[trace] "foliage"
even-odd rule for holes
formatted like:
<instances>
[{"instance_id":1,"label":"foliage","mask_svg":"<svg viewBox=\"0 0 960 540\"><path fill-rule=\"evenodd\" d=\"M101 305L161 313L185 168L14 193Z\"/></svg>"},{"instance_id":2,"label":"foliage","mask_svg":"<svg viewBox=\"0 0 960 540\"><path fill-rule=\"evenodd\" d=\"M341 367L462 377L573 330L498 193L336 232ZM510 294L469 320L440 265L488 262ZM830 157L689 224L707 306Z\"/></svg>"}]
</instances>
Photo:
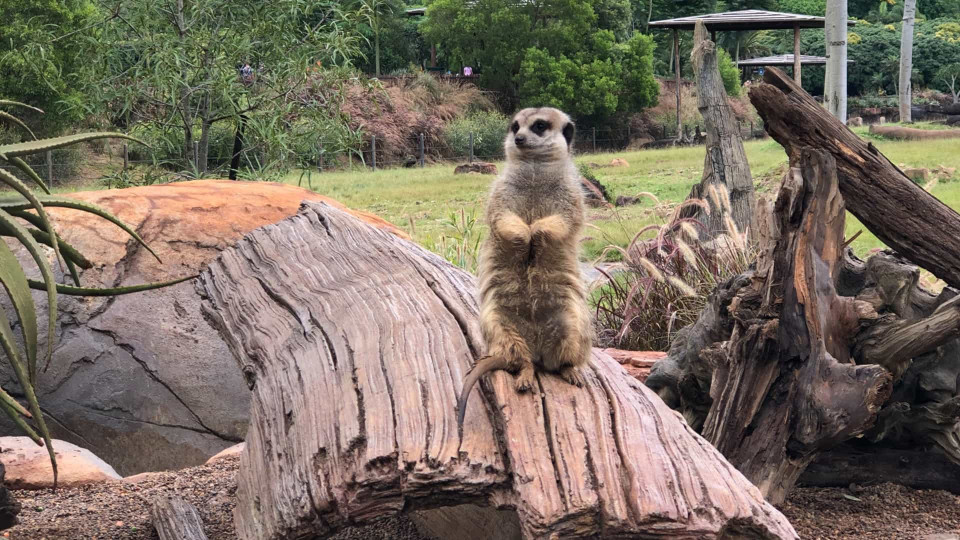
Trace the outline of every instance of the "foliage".
<instances>
[{"instance_id":1,"label":"foliage","mask_svg":"<svg viewBox=\"0 0 960 540\"><path fill-rule=\"evenodd\" d=\"M45 110L48 114L41 116L24 111L37 133L56 134L69 125L82 119L82 113L71 105L84 103L87 98L74 82L74 78L81 70L85 58L78 52L77 43L92 31L86 30L101 17L91 0L0 0L0 70L4 75L0 80L0 95L22 102L31 103ZM50 42L44 43L36 38L44 34L51 36Z\"/></svg>"},{"instance_id":2,"label":"foliage","mask_svg":"<svg viewBox=\"0 0 960 540\"><path fill-rule=\"evenodd\" d=\"M635 350L667 350L675 333L696 320L715 288L726 280L746 270L751 260L750 248L731 220L727 218L729 233L710 243L700 242L699 232L704 228L697 220L679 217L680 210L687 205L709 206L703 201L692 199L677 206L664 224L647 226L635 235L633 241L625 248L614 246L607 248L620 254L622 262L614 269L603 271L607 281L593 296L600 339L606 345ZM723 205L728 198L719 190L713 188L711 196ZM729 204L720 207L729 211ZM651 232L651 237L644 239Z\"/></svg>"},{"instance_id":3,"label":"foliage","mask_svg":"<svg viewBox=\"0 0 960 540\"><path fill-rule=\"evenodd\" d=\"M156 256L133 229L105 210L93 204L50 195L49 188L22 158L95 139L118 138L135 139L119 133L87 133L36 140L27 126L11 113L4 112L0 117L21 127L32 137L24 142L0 145L0 164L14 167L31 182L36 184L47 195L38 195L22 180L5 169L0 169L0 181L11 191L0 199L0 236L12 238L25 249L39 269L42 280L29 280L21 263L5 241L0 243L0 279L18 321L18 325L12 325L5 310L0 310L0 346L11 365L17 381L28 405L25 409L6 391L0 388L0 409L32 440L47 447L54 473L54 486L57 480L57 464L47 427L35 393L39 355L37 313L30 289L45 291L47 300L47 351L42 362L48 366L54 346L57 312L57 294L84 295L117 295L164 286L175 282L103 289L82 288L77 268L88 269L93 265L82 253L62 239L55 230L46 212L50 207L64 207L94 214L119 226L135 240ZM69 271L75 286L57 284L50 262L40 246L42 244L52 249L56 260ZM32 108L16 101L0 100L0 107ZM13 335L16 327L20 329L20 341ZM27 420L33 420L35 426L28 425Z\"/></svg>"},{"instance_id":4,"label":"foliage","mask_svg":"<svg viewBox=\"0 0 960 540\"><path fill-rule=\"evenodd\" d=\"M233 126L246 116L244 164L253 171L283 167L290 151L289 120L310 115L319 122L344 122L333 102L292 100L316 74L323 74L328 82L353 76L351 71L340 69L359 55L364 39L357 28L364 19L334 1L282 0L263 2L252 0L216 0L174 1L130 0L115 8L120 18L105 25L97 39L87 42L88 69L86 90L97 102L110 104L113 119L122 122L151 124L157 129L170 132L184 166L193 163L194 141L198 142L201 173L205 170L214 125Z\"/></svg>"},{"instance_id":5,"label":"foliage","mask_svg":"<svg viewBox=\"0 0 960 540\"><path fill-rule=\"evenodd\" d=\"M500 113L491 111L478 111L454 120L445 126L444 139L454 156L469 156L470 133L474 138L474 155L482 159L497 159L503 157L502 146L509 122L509 118Z\"/></svg>"},{"instance_id":6,"label":"foliage","mask_svg":"<svg viewBox=\"0 0 960 540\"><path fill-rule=\"evenodd\" d=\"M366 27L372 35L374 59L374 73L378 78L381 74L380 66L381 52L381 39L387 27L394 26L399 19L402 6L398 0L355 0L355 5L364 22Z\"/></svg>"},{"instance_id":7,"label":"foliage","mask_svg":"<svg viewBox=\"0 0 960 540\"><path fill-rule=\"evenodd\" d=\"M445 231L440 237L438 241L427 246L431 251L438 253L451 263L475 275L478 268L481 243L483 235L479 225L476 207L472 208L469 213L462 207L457 212L451 212L444 223ZM411 236L414 236L416 232L414 224L411 218Z\"/></svg>"},{"instance_id":8,"label":"foliage","mask_svg":"<svg viewBox=\"0 0 960 540\"><path fill-rule=\"evenodd\" d=\"M826 0L779 0L779 10L784 12L820 16L824 16L826 8Z\"/></svg>"},{"instance_id":9,"label":"foliage","mask_svg":"<svg viewBox=\"0 0 960 540\"><path fill-rule=\"evenodd\" d=\"M717 58L719 71L723 82L724 88L727 94L732 97L739 97L741 93L740 72L730 55L725 49L719 49Z\"/></svg>"}]
</instances>

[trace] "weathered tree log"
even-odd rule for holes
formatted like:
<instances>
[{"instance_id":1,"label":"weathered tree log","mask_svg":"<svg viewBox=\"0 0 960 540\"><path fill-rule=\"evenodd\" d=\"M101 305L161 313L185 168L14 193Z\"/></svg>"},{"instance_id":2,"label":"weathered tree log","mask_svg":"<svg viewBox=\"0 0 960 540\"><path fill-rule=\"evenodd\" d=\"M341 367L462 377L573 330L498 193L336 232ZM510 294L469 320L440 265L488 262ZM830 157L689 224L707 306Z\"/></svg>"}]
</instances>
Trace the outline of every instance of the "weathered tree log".
<instances>
[{"instance_id":1,"label":"weathered tree log","mask_svg":"<svg viewBox=\"0 0 960 540\"><path fill-rule=\"evenodd\" d=\"M960 130L955 129L947 130L946 129L940 130L922 129L899 126L870 125L869 130L870 133L891 139L908 140L922 140L943 139L960 138Z\"/></svg>"},{"instance_id":2,"label":"weathered tree log","mask_svg":"<svg viewBox=\"0 0 960 540\"><path fill-rule=\"evenodd\" d=\"M719 71L715 43L709 39L709 34L702 21L697 21L694 34L694 45L691 57L697 82L698 108L704 119L706 134L706 153L703 175L700 183L693 186L689 198L705 199L710 204L711 210L709 214L700 206L690 206L684 217L693 217L704 224L710 237L728 233L725 218L728 212L741 233L753 229L755 199L753 182L737 121L727 102L727 97ZM729 208L707 195L711 184L726 190L730 201Z\"/></svg>"},{"instance_id":3,"label":"weathered tree log","mask_svg":"<svg viewBox=\"0 0 960 540\"><path fill-rule=\"evenodd\" d=\"M808 467L800 477L799 485L819 487L847 487L853 484L868 485L886 482L896 483L916 489L935 489L960 494L960 467L940 451L923 449L897 448L883 445L857 444L851 441L821 454Z\"/></svg>"},{"instance_id":4,"label":"weathered tree log","mask_svg":"<svg viewBox=\"0 0 960 540\"><path fill-rule=\"evenodd\" d=\"M152 503L150 512L152 521L160 540L207 540L200 515L197 509L178 495L166 495L158 498Z\"/></svg>"},{"instance_id":5,"label":"weathered tree log","mask_svg":"<svg viewBox=\"0 0 960 540\"><path fill-rule=\"evenodd\" d=\"M749 92L751 101L763 119L768 133L785 147L792 164L796 163L803 148L818 148L830 152L836 160L840 189L849 210L874 234L887 245L920 266L930 271L954 287L960 287L960 215L910 180L871 144L866 143L835 118L780 70L769 68L764 73L765 84L755 85Z\"/></svg>"},{"instance_id":6,"label":"weathered tree log","mask_svg":"<svg viewBox=\"0 0 960 540\"><path fill-rule=\"evenodd\" d=\"M577 389L548 374L538 375L540 393L517 395L508 374L495 372L481 383L481 398L469 401L462 440L457 434L455 402L464 374L482 349L472 278L420 247L377 230L329 206L306 202L297 216L253 232L211 264L198 280L207 297L206 310L254 383L252 419L238 475L236 522L239 538L260 540L325 536L345 526L368 523L382 515L406 511L443 512L443 508L471 505L514 511L524 537L698 537L795 538L794 530L730 464L643 386L625 374L619 364L597 349L585 388ZM476 530L475 520L456 520L461 508L444 516Z\"/></svg>"}]
</instances>

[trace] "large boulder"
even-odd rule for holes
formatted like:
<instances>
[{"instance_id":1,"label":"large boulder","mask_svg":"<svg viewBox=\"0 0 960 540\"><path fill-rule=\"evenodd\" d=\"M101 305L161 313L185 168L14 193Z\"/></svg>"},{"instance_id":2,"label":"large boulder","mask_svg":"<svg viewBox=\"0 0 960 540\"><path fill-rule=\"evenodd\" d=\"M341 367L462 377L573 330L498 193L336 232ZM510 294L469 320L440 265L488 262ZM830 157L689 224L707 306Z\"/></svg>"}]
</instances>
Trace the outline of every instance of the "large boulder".
<instances>
[{"instance_id":1,"label":"large boulder","mask_svg":"<svg viewBox=\"0 0 960 540\"><path fill-rule=\"evenodd\" d=\"M39 446L27 437L0 437L0 461L6 469L5 485L11 489L20 490L35 490L53 487L53 471L48 452L45 447ZM88 450L62 440L53 439L52 443L58 466L58 487L70 488L111 481L117 481L122 479L111 466Z\"/></svg>"},{"instance_id":2,"label":"large boulder","mask_svg":"<svg viewBox=\"0 0 960 540\"><path fill-rule=\"evenodd\" d=\"M243 440L248 423L250 392L236 360L200 310L200 297L191 280L167 288L111 298L59 297L58 339L49 369L40 375L38 393L54 436L87 448L113 466L121 475L198 465L225 448ZM162 281L195 275L220 253L252 230L295 214L303 200L323 200L342 208L339 203L298 187L272 183L205 180L135 188L74 193L67 196L101 205L135 228L162 259L160 263L116 226L86 213L62 209L50 209L63 238L87 256L95 265L81 274L83 286L101 287ZM402 232L372 214L350 211L366 221L402 236ZM16 388L7 364L1 363L0 382L4 388ZM45 296L38 292L34 295L41 319L45 316ZM11 424L0 424L0 435L20 435ZM29 262L28 273L37 274Z\"/></svg>"}]
</instances>

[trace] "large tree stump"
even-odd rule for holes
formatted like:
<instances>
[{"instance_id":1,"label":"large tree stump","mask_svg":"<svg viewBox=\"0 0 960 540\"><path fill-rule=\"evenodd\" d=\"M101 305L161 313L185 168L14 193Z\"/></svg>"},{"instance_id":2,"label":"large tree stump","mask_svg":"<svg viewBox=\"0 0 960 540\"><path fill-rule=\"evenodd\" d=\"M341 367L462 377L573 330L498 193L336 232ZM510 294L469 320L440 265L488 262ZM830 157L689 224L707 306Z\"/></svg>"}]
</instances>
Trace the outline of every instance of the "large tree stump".
<instances>
[{"instance_id":1,"label":"large tree stump","mask_svg":"<svg viewBox=\"0 0 960 540\"><path fill-rule=\"evenodd\" d=\"M515 511L524 537L688 537L793 538L797 535L783 517L711 446L693 432L649 390L626 375L618 363L596 350L585 388L577 389L548 374L537 375L541 393L518 395L508 374L494 373L482 382L481 391L469 401L462 439L457 432L455 403L464 374L482 349L472 277L420 247L377 230L325 204L305 203L297 216L253 232L209 266L198 281L208 297L206 310L254 383L252 419L238 477L236 521L239 538L261 540L326 536L345 526L368 523L383 515L415 510L419 519L439 511L447 531L466 504ZM461 527L477 530L477 520L460 520ZM458 507L446 515L443 507Z\"/></svg>"},{"instance_id":2,"label":"large tree stump","mask_svg":"<svg viewBox=\"0 0 960 540\"><path fill-rule=\"evenodd\" d=\"M706 155L701 183L693 186L689 198L705 199L712 210L708 213L700 206L690 206L683 217L692 217L704 224L710 237L731 233L725 219L727 211L741 234L753 229L755 198L753 182L737 121L727 102L727 95L718 69L716 47L702 21L697 21L694 33L694 45L691 57L697 82L698 108L704 119L706 139ZM714 197L708 195L711 184L724 190L729 198L729 208Z\"/></svg>"},{"instance_id":3,"label":"large tree stump","mask_svg":"<svg viewBox=\"0 0 960 540\"><path fill-rule=\"evenodd\" d=\"M765 84L755 85L749 92L751 101L764 121L767 132L784 147L794 164L801 150L806 147L822 149L832 154L836 160L840 191L850 211L874 234L888 246L955 287L960 287L960 215L910 180L871 144L865 142L832 116L808 94L777 68L766 68L764 75Z\"/></svg>"}]
</instances>

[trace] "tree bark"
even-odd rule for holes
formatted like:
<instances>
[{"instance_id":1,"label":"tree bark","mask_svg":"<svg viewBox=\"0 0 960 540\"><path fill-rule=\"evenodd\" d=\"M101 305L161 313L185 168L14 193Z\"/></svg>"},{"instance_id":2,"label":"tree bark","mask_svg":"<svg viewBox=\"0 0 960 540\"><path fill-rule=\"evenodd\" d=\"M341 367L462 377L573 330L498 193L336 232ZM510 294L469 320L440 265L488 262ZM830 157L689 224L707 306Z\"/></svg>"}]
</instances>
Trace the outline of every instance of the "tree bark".
<instances>
[{"instance_id":1,"label":"tree bark","mask_svg":"<svg viewBox=\"0 0 960 540\"><path fill-rule=\"evenodd\" d=\"M197 509L178 495L161 496L151 504L151 518L160 540L208 540L204 532L201 518Z\"/></svg>"},{"instance_id":2,"label":"tree bark","mask_svg":"<svg viewBox=\"0 0 960 540\"><path fill-rule=\"evenodd\" d=\"M820 487L848 487L852 484L867 485L882 482L891 482L917 489L935 489L960 494L960 467L938 451L859 444L848 442L820 455L805 471L799 481L800 485Z\"/></svg>"},{"instance_id":3,"label":"tree bark","mask_svg":"<svg viewBox=\"0 0 960 540\"><path fill-rule=\"evenodd\" d=\"M229 180L237 180L238 170L240 166L241 156L242 152L243 152L244 140L243 134L247 118L246 114L241 113L238 118L238 121L230 164L229 175Z\"/></svg>"},{"instance_id":4,"label":"tree bark","mask_svg":"<svg viewBox=\"0 0 960 540\"><path fill-rule=\"evenodd\" d=\"M847 121L847 25L848 19L847 0L827 0L825 37L826 41L826 54L827 58L824 97L824 101L828 111L844 125Z\"/></svg>"},{"instance_id":5,"label":"tree bark","mask_svg":"<svg viewBox=\"0 0 960 540\"><path fill-rule=\"evenodd\" d=\"M706 136L706 154L702 179L698 185L693 186L689 197L707 200L710 207L709 213L699 206L691 206L689 212L683 217L693 217L705 225L710 239L724 233L740 234L753 229L755 198L752 178L736 119L729 106L717 62L716 44L708 39L708 33L702 21L697 21L694 34L694 46L691 57L696 77L698 98L698 108L704 119ZM730 201L729 208L725 203L725 199L717 200L707 195L711 185L726 190ZM728 231L727 217L732 219L739 231Z\"/></svg>"},{"instance_id":6,"label":"tree bark","mask_svg":"<svg viewBox=\"0 0 960 540\"><path fill-rule=\"evenodd\" d=\"M903 12L900 57L899 88L899 104L900 120L903 124L912 122L911 106L912 102L912 88L911 79L913 62L912 57L914 26L914 17L916 9L916 0L905 0Z\"/></svg>"},{"instance_id":7,"label":"tree bark","mask_svg":"<svg viewBox=\"0 0 960 540\"><path fill-rule=\"evenodd\" d=\"M960 287L960 215L910 180L871 144L866 143L829 114L781 71L775 68L767 68L764 75L765 84L756 85L750 91L750 99L763 119L768 133L783 146L794 164L803 148L820 148L832 154L836 159L840 190L850 211L874 234L887 245L955 287Z\"/></svg>"},{"instance_id":8,"label":"tree bark","mask_svg":"<svg viewBox=\"0 0 960 540\"><path fill-rule=\"evenodd\" d=\"M596 349L584 388L576 388L549 374L538 374L538 393L517 395L510 375L499 371L488 376L468 404L463 434L458 437L455 402L464 374L483 349L472 277L416 245L383 233L327 205L304 203L299 214L278 224L258 229L210 264L198 281L206 296L205 313L225 338L254 387L252 418L238 477L236 521L239 538L264 540L328 535L345 526L368 523L383 515L412 510L440 512L447 531L453 521L463 530L476 530L476 520L457 519L465 504L516 512L517 537L604 537L796 538L791 526L723 457L607 355Z\"/></svg>"}]
</instances>

